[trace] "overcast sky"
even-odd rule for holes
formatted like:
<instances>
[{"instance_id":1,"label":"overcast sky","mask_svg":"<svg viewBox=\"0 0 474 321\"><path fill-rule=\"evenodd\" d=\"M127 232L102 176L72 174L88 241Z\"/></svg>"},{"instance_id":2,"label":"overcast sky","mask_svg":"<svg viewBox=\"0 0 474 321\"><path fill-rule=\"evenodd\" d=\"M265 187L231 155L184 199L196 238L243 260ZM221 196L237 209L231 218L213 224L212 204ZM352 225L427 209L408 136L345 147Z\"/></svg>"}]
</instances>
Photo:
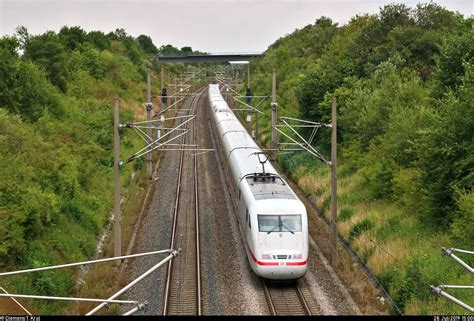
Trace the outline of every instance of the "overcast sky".
<instances>
[{"instance_id":1,"label":"overcast sky","mask_svg":"<svg viewBox=\"0 0 474 321\"><path fill-rule=\"evenodd\" d=\"M404 3L413 7L420 1L369 0L201 0L75 0L0 0L0 35L13 34L17 26L22 25L26 26L31 34L38 34L50 30L58 31L64 25L82 27L85 31L99 30L107 33L121 27L134 37L142 34L149 35L158 47L164 44L171 44L177 47L190 46L195 50L211 52L229 52L262 51L280 37L313 22L322 15L327 16L340 24L344 24L358 13L377 13L380 7L393 2ZM437 3L453 11L457 11L466 16L474 14L474 0L438 0Z\"/></svg>"}]
</instances>

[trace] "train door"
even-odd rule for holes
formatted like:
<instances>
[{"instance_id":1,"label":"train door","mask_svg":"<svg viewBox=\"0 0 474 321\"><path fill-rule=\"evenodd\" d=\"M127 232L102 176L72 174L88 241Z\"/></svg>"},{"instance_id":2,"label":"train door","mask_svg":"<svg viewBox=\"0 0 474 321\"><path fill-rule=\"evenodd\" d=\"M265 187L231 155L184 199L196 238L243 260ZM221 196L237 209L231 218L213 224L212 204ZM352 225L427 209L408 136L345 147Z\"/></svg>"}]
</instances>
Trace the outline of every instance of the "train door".
<instances>
[{"instance_id":1,"label":"train door","mask_svg":"<svg viewBox=\"0 0 474 321\"><path fill-rule=\"evenodd\" d=\"M255 252L253 244L252 229L255 226L252 226L252 222L251 218L250 213L247 207L245 207L246 216L245 217L245 222L244 232L247 244L254 255L255 255Z\"/></svg>"}]
</instances>

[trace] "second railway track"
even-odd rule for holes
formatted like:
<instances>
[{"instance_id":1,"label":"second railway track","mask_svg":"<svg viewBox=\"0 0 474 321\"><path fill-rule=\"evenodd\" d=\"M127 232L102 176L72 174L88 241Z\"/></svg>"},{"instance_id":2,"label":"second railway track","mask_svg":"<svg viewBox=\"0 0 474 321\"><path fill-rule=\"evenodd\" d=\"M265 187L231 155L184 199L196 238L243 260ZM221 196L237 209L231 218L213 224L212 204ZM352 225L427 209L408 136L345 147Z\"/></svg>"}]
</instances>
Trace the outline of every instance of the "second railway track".
<instances>
[{"instance_id":1,"label":"second railway track","mask_svg":"<svg viewBox=\"0 0 474 321\"><path fill-rule=\"evenodd\" d=\"M311 303L306 300L307 293L307 289L301 286L298 281L285 283L279 283L269 282L262 279L262 284L266 301L269 307L270 315L314 315L310 305Z\"/></svg>"},{"instance_id":2,"label":"second railway track","mask_svg":"<svg viewBox=\"0 0 474 321\"><path fill-rule=\"evenodd\" d=\"M170 248L182 248L181 256L170 262L168 266L163 305L163 315L202 315L201 292L200 257L199 226L198 185L197 164L197 158L190 152L181 151L179 165L173 221ZM196 145L196 127L193 119L188 126L189 132L183 137L182 144ZM191 104L191 113L197 108L203 90L200 90L194 98Z\"/></svg>"}]
</instances>

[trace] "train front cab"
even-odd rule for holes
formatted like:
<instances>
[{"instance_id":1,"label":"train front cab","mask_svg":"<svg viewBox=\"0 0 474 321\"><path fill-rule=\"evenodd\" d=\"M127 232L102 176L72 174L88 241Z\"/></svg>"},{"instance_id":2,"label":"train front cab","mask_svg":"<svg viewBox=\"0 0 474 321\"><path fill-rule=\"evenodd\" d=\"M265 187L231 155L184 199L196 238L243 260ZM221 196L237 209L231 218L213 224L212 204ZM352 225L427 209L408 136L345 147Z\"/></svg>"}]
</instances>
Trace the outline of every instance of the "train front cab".
<instances>
[{"instance_id":1,"label":"train front cab","mask_svg":"<svg viewBox=\"0 0 474 321\"><path fill-rule=\"evenodd\" d=\"M242 207L246 202L249 206L241 210L241 224L245 237L250 265L256 274L266 279L285 280L298 279L306 273L308 261L308 227L306 209L299 199L290 190L286 189L286 184L276 187L269 184L264 187L254 184L250 189L253 193L244 193L249 199L241 203ZM264 193L272 188L273 193ZM283 193L284 188L287 193Z\"/></svg>"},{"instance_id":2,"label":"train front cab","mask_svg":"<svg viewBox=\"0 0 474 321\"><path fill-rule=\"evenodd\" d=\"M255 232L255 259L252 263L254 271L260 276L268 279L281 280L297 279L301 277L306 273L308 260L306 212L302 209L305 212L299 211L286 210L284 214L280 211L269 212L265 213L261 212L255 216L256 225ZM277 205L277 201L272 205Z\"/></svg>"}]
</instances>

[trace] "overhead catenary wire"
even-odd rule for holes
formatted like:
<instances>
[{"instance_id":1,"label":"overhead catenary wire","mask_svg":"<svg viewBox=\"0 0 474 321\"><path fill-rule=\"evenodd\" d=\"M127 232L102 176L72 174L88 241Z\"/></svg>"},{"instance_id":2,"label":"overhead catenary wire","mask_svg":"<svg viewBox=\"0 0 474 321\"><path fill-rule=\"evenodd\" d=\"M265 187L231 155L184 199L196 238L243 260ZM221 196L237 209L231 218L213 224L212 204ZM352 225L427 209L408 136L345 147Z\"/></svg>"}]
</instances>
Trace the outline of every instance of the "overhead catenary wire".
<instances>
[{"instance_id":1,"label":"overhead catenary wire","mask_svg":"<svg viewBox=\"0 0 474 321\"><path fill-rule=\"evenodd\" d=\"M150 147L157 144L160 140L164 140L165 137L169 136L176 130L184 126L184 124L188 123L189 121L193 120L194 116L193 116L177 126L172 130L166 133L165 134L149 143L144 147L132 155L132 158L134 154L135 155L142 153L145 149L146 150ZM175 137L170 140L173 140L177 137ZM187 130L183 131L186 132L187 132Z\"/></svg>"},{"instance_id":2,"label":"overhead catenary wire","mask_svg":"<svg viewBox=\"0 0 474 321\"><path fill-rule=\"evenodd\" d=\"M153 139L147 135L144 131L137 127L135 127L133 128L138 135L146 142L144 143L148 143Z\"/></svg>"},{"instance_id":3,"label":"overhead catenary wire","mask_svg":"<svg viewBox=\"0 0 474 321\"><path fill-rule=\"evenodd\" d=\"M50 270L66 268L77 266L107 262L117 260L121 260L129 258L134 258L139 257L159 254L166 253L171 253L175 250L169 249L165 249L167 250L162 250L135 254L109 258L93 260L89 261L84 261L66 264L51 266L37 268L29 269L14 271L0 273L0 277L25 273L36 272Z\"/></svg>"},{"instance_id":4,"label":"overhead catenary wire","mask_svg":"<svg viewBox=\"0 0 474 321\"><path fill-rule=\"evenodd\" d=\"M473 272L474 274L474 268L469 265L460 258L453 253L456 252L473 255L474 253L474 252L465 250L462 250L454 248L442 248L442 254L450 257L454 260L461 265L472 274Z\"/></svg>"},{"instance_id":5,"label":"overhead catenary wire","mask_svg":"<svg viewBox=\"0 0 474 321\"><path fill-rule=\"evenodd\" d=\"M0 292L0 297L22 298L31 299L53 300L60 301L67 301L88 302L105 303L128 304L132 304L136 305L140 302L129 300L111 300L91 298L66 297L48 296L31 295L17 294L7 293L9 294L1 294Z\"/></svg>"},{"instance_id":6,"label":"overhead catenary wire","mask_svg":"<svg viewBox=\"0 0 474 321\"><path fill-rule=\"evenodd\" d=\"M290 117L286 116L280 116L279 118L282 120L291 120L300 122L310 124L315 126L324 127L331 127L331 124L328 124L320 122L316 122L300 119Z\"/></svg>"},{"instance_id":7,"label":"overhead catenary wire","mask_svg":"<svg viewBox=\"0 0 474 321\"><path fill-rule=\"evenodd\" d=\"M178 255L180 251L180 248L178 251L174 251L164 259L141 275L133 281L114 294L106 300L112 300L118 297L124 293L129 289L146 277L152 273L157 269L170 260ZM98 306L90 311L86 314L87 316L92 315L96 313L108 304L109 303L103 302L105 303L102 303Z\"/></svg>"},{"instance_id":8,"label":"overhead catenary wire","mask_svg":"<svg viewBox=\"0 0 474 321\"><path fill-rule=\"evenodd\" d=\"M154 147L149 150L144 151L135 153L135 154L130 157L121 164L122 165L126 164L140 157L152 152L152 151L156 150L161 147L166 145L168 143L175 140L180 137L186 134L187 132L188 131L181 133L174 137L163 143L161 143ZM156 141L152 143L147 145L147 147L152 145L156 144Z\"/></svg>"},{"instance_id":9,"label":"overhead catenary wire","mask_svg":"<svg viewBox=\"0 0 474 321\"><path fill-rule=\"evenodd\" d=\"M474 286L458 286L440 285L442 286L433 287L435 286L430 286L432 290L432 292L438 295L442 296L456 304L464 308L472 313L474 313L474 308L470 306L464 302L460 300L448 293L442 290L444 288L457 288L470 289L474 289Z\"/></svg>"},{"instance_id":10,"label":"overhead catenary wire","mask_svg":"<svg viewBox=\"0 0 474 321\"><path fill-rule=\"evenodd\" d=\"M282 119L280 120L291 129L294 133L296 135L304 142L305 142L307 147L312 150L315 154L317 154L322 161L328 164L331 164L331 162L326 160L322 154L320 153L307 142L299 133L286 122L286 120Z\"/></svg>"},{"instance_id":11,"label":"overhead catenary wire","mask_svg":"<svg viewBox=\"0 0 474 321\"><path fill-rule=\"evenodd\" d=\"M236 98L237 97L231 97L235 100L239 102L245 106L256 112L258 112L258 113L263 115L269 118L271 118L271 116L262 112L255 107L252 106Z\"/></svg>"},{"instance_id":12,"label":"overhead catenary wire","mask_svg":"<svg viewBox=\"0 0 474 321\"><path fill-rule=\"evenodd\" d=\"M173 107L178 104L186 98L183 97L181 98L177 101L164 109L159 112L159 113L154 115L153 117L157 117L155 116L160 115L164 113L169 109Z\"/></svg>"},{"instance_id":13,"label":"overhead catenary wire","mask_svg":"<svg viewBox=\"0 0 474 321\"><path fill-rule=\"evenodd\" d=\"M129 123L121 124L121 127L125 127L130 128L136 125L143 124L160 122L169 120L173 120L185 118L190 118L194 116L195 115L186 115L184 116L178 116L165 118L158 120L141 121Z\"/></svg>"},{"instance_id":14,"label":"overhead catenary wire","mask_svg":"<svg viewBox=\"0 0 474 321\"><path fill-rule=\"evenodd\" d=\"M18 301L13 297L11 297L11 300L17 304L22 310L26 312L26 314L30 315L31 316L32 314ZM5 294L9 294L9 292L8 292L2 287L0 287L0 291L4 292Z\"/></svg>"},{"instance_id":15,"label":"overhead catenary wire","mask_svg":"<svg viewBox=\"0 0 474 321\"><path fill-rule=\"evenodd\" d=\"M298 142L294 139L281 130L277 127L275 127L276 130L297 145L308 152L315 157L324 162L330 165L331 163L328 161L323 157L317 153L315 153L304 145L302 143Z\"/></svg>"},{"instance_id":16,"label":"overhead catenary wire","mask_svg":"<svg viewBox=\"0 0 474 321\"><path fill-rule=\"evenodd\" d=\"M326 160L324 156L311 146L312 141L313 141L316 134L318 128L323 127L332 127L331 124L328 124L320 122L315 122L304 120L299 119L291 117L281 116L279 120L286 125L275 125L275 129L282 134L296 145L309 152L318 159L331 166L331 161ZM233 99L250 109L271 119L271 116L259 110L255 107L237 98L238 97L246 97L241 95L230 87L226 82L222 80L222 77L216 77L216 80L220 82L223 86L234 93ZM299 127L314 128L308 140L306 140L292 127ZM299 142L285 133L277 127L289 128L302 142ZM304 125L299 124L297 125L291 125L285 120L297 121L303 123ZM271 96L261 96L266 98ZM264 101L262 100L260 103Z\"/></svg>"},{"instance_id":17,"label":"overhead catenary wire","mask_svg":"<svg viewBox=\"0 0 474 321\"><path fill-rule=\"evenodd\" d=\"M123 316L127 316L132 315L138 311L145 309L148 305L148 302L144 302L139 304L134 308L124 313Z\"/></svg>"}]
</instances>

